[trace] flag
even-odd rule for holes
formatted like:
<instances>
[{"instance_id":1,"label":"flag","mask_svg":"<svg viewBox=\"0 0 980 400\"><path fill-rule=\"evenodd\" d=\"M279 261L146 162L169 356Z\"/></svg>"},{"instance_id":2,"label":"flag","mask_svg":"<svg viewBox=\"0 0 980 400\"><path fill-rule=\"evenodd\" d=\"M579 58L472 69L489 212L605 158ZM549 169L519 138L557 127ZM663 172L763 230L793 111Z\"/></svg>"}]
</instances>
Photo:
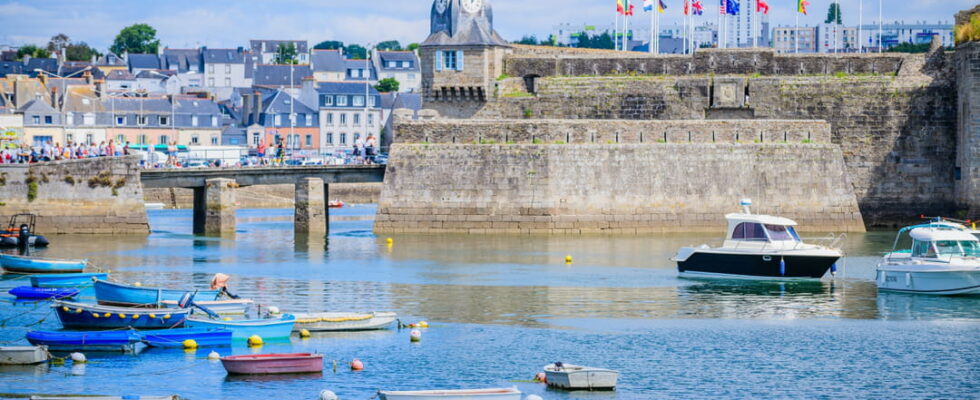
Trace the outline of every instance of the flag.
<instances>
[{"instance_id":1,"label":"flag","mask_svg":"<svg viewBox=\"0 0 980 400\"><path fill-rule=\"evenodd\" d=\"M653 0L644 0L644 4L643 7L644 11L649 12L653 11Z\"/></svg>"},{"instance_id":2,"label":"flag","mask_svg":"<svg viewBox=\"0 0 980 400\"><path fill-rule=\"evenodd\" d=\"M622 0L617 0L616 3L616 7L617 13L624 15L625 15L626 10L625 8Z\"/></svg>"},{"instance_id":3,"label":"flag","mask_svg":"<svg viewBox=\"0 0 980 400\"><path fill-rule=\"evenodd\" d=\"M807 12L806 8L810 3L806 0L798 0L798 8L797 12L802 13L807 16Z\"/></svg>"},{"instance_id":4,"label":"flag","mask_svg":"<svg viewBox=\"0 0 980 400\"><path fill-rule=\"evenodd\" d=\"M663 13L667 8L666 3L665 5L664 0L658 0L658 12Z\"/></svg>"},{"instance_id":5,"label":"flag","mask_svg":"<svg viewBox=\"0 0 980 400\"><path fill-rule=\"evenodd\" d=\"M703 13L703 7L701 1L702 0L693 0L692 5L692 11L693 15L702 15Z\"/></svg>"},{"instance_id":6,"label":"flag","mask_svg":"<svg viewBox=\"0 0 980 400\"><path fill-rule=\"evenodd\" d=\"M740 11L738 2L735 0L727 0L725 9L726 8L725 12L728 14L733 15L738 15Z\"/></svg>"},{"instance_id":7,"label":"flag","mask_svg":"<svg viewBox=\"0 0 980 400\"><path fill-rule=\"evenodd\" d=\"M769 8L769 6L765 0L757 0L757 12L760 12L764 14L768 14Z\"/></svg>"},{"instance_id":8,"label":"flag","mask_svg":"<svg viewBox=\"0 0 980 400\"><path fill-rule=\"evenodd\" d=\"M720 13L721 15L725 15L726 13L726 0L720 0Z\"/></svg>"},{"instance_id":9,"label":"flag","mask_svg":"<svg viewBox=\"0 0 980 400\"><path fill-rule=\"evenodd\" d=\"M685 15L690 15L690 13L689 0L684 0L683 13Z\"/></svg>"},{"instance_id":10,"label":"flag","mask_svg":"<svg viewBox=\"0 0 980 400\"><path fill-rule=\"evenodd\" d=\"M626 12L625 16L626 15L629 16L633 16L634 14L634 5L632 4L630 4L630 0L625 0L627 5Z\"/></svg>"}]
</instances>

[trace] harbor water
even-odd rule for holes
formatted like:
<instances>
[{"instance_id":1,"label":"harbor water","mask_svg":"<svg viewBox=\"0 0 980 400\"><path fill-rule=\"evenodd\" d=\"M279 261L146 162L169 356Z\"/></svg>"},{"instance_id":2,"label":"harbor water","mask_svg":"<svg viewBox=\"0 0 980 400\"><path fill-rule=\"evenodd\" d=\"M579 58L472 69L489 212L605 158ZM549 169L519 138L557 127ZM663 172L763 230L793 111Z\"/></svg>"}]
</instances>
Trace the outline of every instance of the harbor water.
<instances>
[{"instance_id":1,"label":"harbor water","mask_svg":"<svg viewBox=\"0 0 980 400\"><path fill-rule=\"evenodd\" d=\"M327 366L321 375L229 377L219 363L205 359L210 350L149 349L138 355L87 354L90 363L23 367L0 366L0 399L31 394L179 395L191 399L315 399L322 388L336 392L341 399L370 399L380 390L512 387L550 399L797 398L980 399L980 298L878 293L873 282L875 263L892 245L894 232L851 233L844 242L847 257L838 263L838 276L817 281L767 282L680 279L670 258L681 245L719 244L722 233L627 236L537 236L393 235L391 244L371 232L373 205L334 209L329 238L297 237L292 232L291 210L239 210L237 232L233 237L193 237L190 210L150 210L150 236L56 236L40 256L85 258L110 271L114 280L173 288L206 288L214 273L230 274L232 291L265 307L274 305L286 312L347 311L396 311L403 323L429 321L419 343L410 343L408 330L320 334L252 349L242 345L214 349L223 355L280 352L322 352ZM47 304L14 302L5 291L30 282L6 275L0 282L0 345L26 344L23 334L33 329L60 329L60 322ZM529 381L543 366L558 361L620 370L619 388L612 392L558 392ZM364 371L351 371L346 364L356 357L365 363Z\"/></svg>"}]
</instances>

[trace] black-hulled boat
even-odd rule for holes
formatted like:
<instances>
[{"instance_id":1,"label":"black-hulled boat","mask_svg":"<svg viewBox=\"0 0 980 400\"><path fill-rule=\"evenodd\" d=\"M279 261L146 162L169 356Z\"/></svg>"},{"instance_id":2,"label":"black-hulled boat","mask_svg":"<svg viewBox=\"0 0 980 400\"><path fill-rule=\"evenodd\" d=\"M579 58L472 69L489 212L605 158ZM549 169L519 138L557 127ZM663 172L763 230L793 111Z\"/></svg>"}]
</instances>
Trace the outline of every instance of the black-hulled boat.
<instances>
[{"instance_id":1,"label":"black-hulled boat","mask_svg":"<svg viewBox=\"0 0 980 400\"><path fill-rule=\"evenodd\" d=\"M751 200L743 200L744 213L727 214L728 230L726 239L721 247L712 248L706 245L681 248L673 259L677 264L680 275L684 277L709 277L751 279L819 279L830 270L835 270L835 263L843 255L839 250L822 246L803 243L794 228L796 222L786 218L764 215L750 214Z\"/></svg>"}]
</instances>

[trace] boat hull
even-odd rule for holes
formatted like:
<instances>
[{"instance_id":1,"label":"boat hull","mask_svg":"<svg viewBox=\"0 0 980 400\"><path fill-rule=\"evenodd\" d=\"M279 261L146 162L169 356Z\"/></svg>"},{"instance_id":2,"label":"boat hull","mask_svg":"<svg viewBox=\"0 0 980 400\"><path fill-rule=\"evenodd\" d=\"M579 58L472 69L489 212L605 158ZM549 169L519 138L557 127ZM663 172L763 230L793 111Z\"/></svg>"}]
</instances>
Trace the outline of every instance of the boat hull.
<instances>
[{"instance_id":1,"label":"boat hull","mask_svg":"<svg viewBox=\"0 0 980 400\"><path fill-rule=\"evenodd\" d=\"M452 390L432 390L410 391L379 391L378 394L381 400L460 400L468 399L491 400L521 400L521 392L514 388L509 389L474 389Z\"/></svg>"},{"instance_id":2,"label":"boat hull","mask_svg":"<svg viewBox=\"0 0 980 400\"><path fill-rule=\"evenodd\" d=\"M293 328L294 331L305 329L311 332L348 331L359 331L387 329L397 319L397 314L390 312L380 312L367 314L339 313L296 314L296 323Z\"/></svg>"},{"instance_id":3,"label":"boat hull","mask_svg":"<svg viewBox=\"0 0 980 400\"><path fill-rule=\"evenodd\" d=\"M75 273L82 272L87 263L87 260L66 260L44 259L17 256L5 254L0 254L0 265L5 271L13 273L30 274L55 273Z\"/></svg>"},{"instance_id":4,"label":"boat hull","mask_svg":"<svg viewBox=\"0 0 980 400\"><path fill-rule=\"evenodd\" d=\"M574 369L567 369L555 370L552 365L545 367L546 382L548 386L566 390L614 390L617 384L619 372L611 370L595 368L582 367Z\"/></svg>"},{"instance_id":5,"label":"boat hull","mask_svg":"<svg viewBox=\"0 0 980 400\"><path fill-rule=\"evenodd\" d=\"M682 276L699 277L713 277L759 279L821 279L839 258L838 256L796 255L775 255L714 253L698 251L690 255L686 260L677 262L679 272ZM785 261L785 268L781 274L780 259Z\"/></svg>"},{"instance_id":6,"label":"boat hull","mask_svg":"<svg viewBox=\"0 0 980 400\"><path fill-rule=\"evenodd\" d=\"M63 302L56 302L52 306L55 310L63 326L70 329L115 329L122 328L151 329L165 329L184 326L191 309L156 309L116 307L77 303Z\"/></svg>"},{"instance_id":7,"label":"boat hull","mask_svg":"<svg viewBox=\"0 0 980 400\"><path fill-rule=\"evenodd\" d=\"M141 342L139 335L129 330L121 331L87 332L68 332L32 331L27 333L26 338L31 344L47 346L50 351L72 352L76 351L136 353L142 348L137 345Z\"/></svg>"},{"instance_id":8,"label":"boat hull","mask_svg":"<svg viewBox=\"0 0 980 400\"><path fill-rule=\"evenodd\" d=\"M876 275L876 280L879 290L908 293L939 295L980 295L980 270L976 269L971 270L927 271L917 271L909 269L895 268L878 268Z\"/></svg>"},{"instance_id":9,"label":"boat hull","mask_svg":"<svg viewBox=\"0 0 980 400\"><path fill-rule=\"evenodd\" d=\"M13 295L19 299L31 299L36 300L59 299L71 298L78 295L80 291L78 289L66 288L46 288L27 286L19 286L8 291L9 294Z\"/></svg>"},{"instance_id":10,"label":"boat hull","mask_svg":"<svg viewBox=\"0 0 980 400\"><path fill-rule=\"evenodd\" d=\"M16 346L0 347L0 365L28 365L41 363L49 360L49 355L47 347L42 345L36 346Z\"/></svg>"},{"instance_id":11,"label":"boat hull","mask_svg":"<svg viewBox=\"0 0 980 400\"><path fill-rule=\"evenodd\" d=\"M104 280L108 277L108 273L68 273L64 274L51 274L34 276L30 277L32 287L67 287L74 288L91 286L93 278Z\"/></svg>"},{"instance_id":12,"label":"boat hull","mask_svg":"<svg viewBox=\"0 0 980 400\"><path fill-rule=\"evenodd\" d=\"M278 319L216 321L193 318L187 319L186 326L190 328L215 328L226 329L232 331L232 340L246 340L253 335L257 335L264 340L287 339L290 337L295 321L295 317L291 315L287 314Z\"/></svg>"},{"instance_id":13,"label":"boat hull","mask_svg":"<svg viewBox=\"0 0 980 400\"><path fill-rule=\"evenodd\" d=\"M232 341L232 331L221 329L204 329L182 328L178 329L163 330L141 333L142 341L150 347L167 348L183 348L183 342L186 340L194 340L198 347L211 347L230 346Z\"/></svg>"},{"instance_id":14,"label":"boat hull","mask_svg":"<svg viewBox=\"0 0 980 400\"><path fill-rule=\"evenodd\" d=\"M98 303L105 305L136 306L154 306L166 300L177 301L186 293L191 293L195 290L180 290L134 286L109 282L102 280L96 280L94 286ZM198 290L194 300L205 301L215 300L221 292L217 290Z\"/></svg>"},{"instance_id":15,"label":"boat hull","mask_svg":"<svg viewBox=\"0 0 980 400\"><path fill-rule=\"evenodd\" d=\"M270 354L231 356L221 358L221 362L228 373L236 375L275 374L289 374L318 373L323 371L323 354L295 353L293 354Z\"/></svg>"}]
</instances>

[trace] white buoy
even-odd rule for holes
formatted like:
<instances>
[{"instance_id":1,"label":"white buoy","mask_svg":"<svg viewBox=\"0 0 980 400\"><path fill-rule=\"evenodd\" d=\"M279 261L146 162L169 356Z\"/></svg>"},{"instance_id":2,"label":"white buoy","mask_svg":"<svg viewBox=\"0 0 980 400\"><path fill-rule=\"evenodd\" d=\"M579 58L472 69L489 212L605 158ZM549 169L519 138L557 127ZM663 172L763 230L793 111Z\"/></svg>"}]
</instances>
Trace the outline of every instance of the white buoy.
<instances>
[{"instance_id":1,"label":"white buoy","mask_svg":"<svg viewBox=\"0 0 980 400\"><path fill-rule=\"evenodd\" d=\"M280 314L280 309L276 306L269 306L267 309L269 313L274 315L279 314Z\"/></svg>"},{"instance_id":2,"label":"white buoy","mask_svg":"<svg viewBox=\"0 0 980 400\"><path fill-rule=\"evenodd\" d=\"M85 363L88 361L83 353L76 352L70 354L70 357L74 363Z\"/></svg>"},{"instance_id":3,"label":"white buoy","mask_svg":"<svg viewBox=\"0 0 980 400\"><path fill-rule=\"evenodd\" d=\"M319 395L319 400L337 400L339 399L337 395L333 392L329 390L322 390Z\"/></svg>"},{"instance_id":4,"label":"white buoy","mask_svg":"<svg viewBox=\"0 0 980 400\"><path fill-rule=\"evenodd\" d=\"M210 360L219 360L220 358L220 354L215 351L211 351L208 355L207 358Z\"/></svg>"},{"instance_id":5,"label":"white buoy","mask_svg":"<svg viewBox=\"0 0 980 400\"><path fill-rule=\"evenodd\" d=\"M410 341L413 342L419 342L421 339L421 335L422 337L421 331L417 330L418 329L413 329L410 333Z\"/></svg>"},{"instance_id":6,"label":"white buoy","mask_svg":"<svg viewBox=\"0 0 980 400\"><path fill-rule=\"evenodd\" d=\"M525 400L543 400L540 396L532 394L526 397Z\"/></svg>"}]
</instances>

